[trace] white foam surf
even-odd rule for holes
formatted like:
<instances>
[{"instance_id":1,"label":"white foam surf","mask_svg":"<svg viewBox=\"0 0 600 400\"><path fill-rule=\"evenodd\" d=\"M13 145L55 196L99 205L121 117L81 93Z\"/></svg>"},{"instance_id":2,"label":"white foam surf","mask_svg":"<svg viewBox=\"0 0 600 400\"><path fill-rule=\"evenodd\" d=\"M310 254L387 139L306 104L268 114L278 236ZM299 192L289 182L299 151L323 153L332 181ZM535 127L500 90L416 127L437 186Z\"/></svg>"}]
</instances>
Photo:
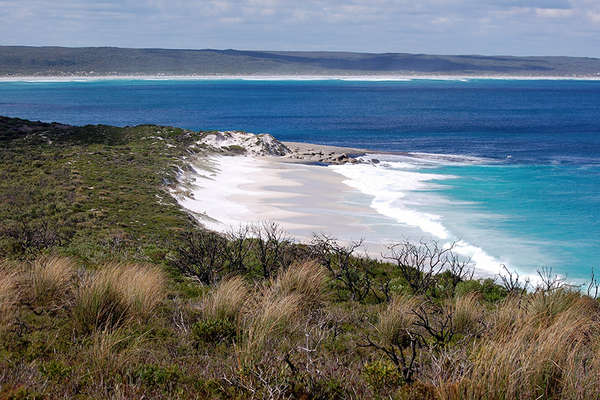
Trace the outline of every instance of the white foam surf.
<instances>
[{"instance_id":1,"label":"white foam surf","mask_svg":"<svg viewBox=\"0 0 600 400\"><path fill-rule=\"evenodd\" d=\"M347 178L343 183L373 197L371 207L380 213L408 226L416 227L440 239L447 239L449 234L445 227L440 223L440 216L433 214L416 211L405 206L402 201L409 191L423 190L428 188L427 181L448 179L449 176L408 171L400 168L407 168L405 163L386 162L381 166L375 166L367 164L348 164L331 166L330 168Z\"/></svg>"},{"instance_id":2,"label":"white foam surf","mask_svg":"<svg viewBox=\"0 0 600 400\"><path fill-rule=\"evenodd\" d=\"M58 76L6 76L0 77L0 82L25 82L36 83L69 82L121 81L125 80L146 81L223 81L232 80L257 81L324 81L331 80L365 82L394 82L427 81L453 81L466 83L475 80L495 80L499 81L510 80L526 81L531 80L574 81L599 81L600 77L596 76L504 76L495 76L425 75L301 75L162 75L104 75Z\"/></svg>"},{"instance_id":3,"label":"white foam surf","mask_svg":"<svg viewBox=\"0 0 600 400\"><path fill-rule=\"evenodd\" d=\"M429 200L433 203L444 201L430 192L446 180L455 178L450 175L444 175L426 172L433 159L435 164L445 163L482 163L482 158L454 157L420 154L415 159L408 156L382 156L385 160L376 165L370 164L350 164L330 166L331 169L345 177L344 183L372 197L371 207L381 214L391 218L400 224L419 229L423 232L442 242L446 246L454 245L454 251L458 254L471 259L477 270L485 274L497 274L505 262L490 255L481 248L458 238L443 224L443 215L418 210L428 205L422 202ZM423 191L423 195L418 197L420 201L408 194Z\"/></svg>"}]
</instances>

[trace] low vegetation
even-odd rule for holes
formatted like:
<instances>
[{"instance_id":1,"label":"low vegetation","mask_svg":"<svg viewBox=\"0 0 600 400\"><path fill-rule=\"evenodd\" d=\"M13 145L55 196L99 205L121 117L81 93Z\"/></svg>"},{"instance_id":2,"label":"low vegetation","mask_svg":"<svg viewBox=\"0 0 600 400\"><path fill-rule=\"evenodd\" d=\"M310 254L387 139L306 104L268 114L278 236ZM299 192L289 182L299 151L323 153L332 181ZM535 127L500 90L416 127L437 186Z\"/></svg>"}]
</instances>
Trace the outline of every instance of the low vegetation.
<instances>
[{"instance_id":1,"label":"low vegetation","mask_svg":"<svg viewBox=\"0 0 600 400\"><path fill-rule=\"evenodd\" d=\"M491 303L480 290L438 297L417 293L397 274L389 301L373 296L363 301L340 299L345 290L324 266L309 260L296 262L269 279L255 278L248 274L230 275L209 286L192 278L168 279L158 267L136 264L107 264L91 268L68 258L41 258L28 262L13 263L3 266L1 278L2 298L0 381L4 398L52 398L61 397L100 398L308 398L489 399L570 399L597 398L600 394L600 305L597 300L565 286L510 295L505 288L493 286L505 296ZM379 265L394 276L394 265ZM260 269L258 263L246 267Z\"/></svg>"},{"instance_id":2,"label":"low vegetation","mask_svg":"<svg viewBox=\"0 0 600 400\"><path fill-rule=\"evenodd\" d=\"M173 76L192 75L206 76L215 75L267 75L271 76L284 75L348 75L352 76L367 75L447 75L461 76L465 75L538 76L597 76L600 62L597 58L581 57L539 57L462 55L438 55L395 53L369 53L268 51L218 50L139 49L106 47L87 48L0 46L0 76L96 76L169 75Z\"/></svg>"},{"instance_id":3,"label":"low vegetation","mask_svg":"<svg viewBox=\"0 0 600 400\"><path fill-rule=\"evenodd\" d=\"M540 284L534 287L507 269L497 280L473 280L471 265L448 248L431 243L402 242L391 246L384 262L358 255L359 243L344 243L320 235L308 244L293 243L276 224L237 228L224 235L202 230L165 195L163 181L174 177L170 166L187 153L157 154L161 144L143 146L145 135L161 129L166 138L170 127L107 128L89 127L88 134L115 131L113 139L55 137L65 128L43 125L47 133L21 133L1 136L3 166L0 196L10 200L2 211L0 279L0 399L108 398L253 399L581 399L600 398L600 310L595 282L583 290L569 286L549 270L540 270ZM139 168L114 175L109 167L126 151L122 145L144 151L156 162L148 163L136 155L131 162ZM59 179L50 172L60 165L80 171L77 180ZM29 186L29 195L13 197L12 187ZM188 140L185 131L173 131L172 143ZM37 168L25 162L24 150L40 162ZM41 134L60 146L34 141ZM86 211L89 207L104 210L105 218ZM111 155L98 161L90 150ZM77 197L61 205L58 199L67 199L70 191ZM30 126L25 122L11 120L12 127ZM95 191L105 187L111 188L111 196ZM79 194L92 185L92 195ZM122 135L132 135L124 145ZM70 169L61 176L73 176Z\"/></svg>"}]
</instances>

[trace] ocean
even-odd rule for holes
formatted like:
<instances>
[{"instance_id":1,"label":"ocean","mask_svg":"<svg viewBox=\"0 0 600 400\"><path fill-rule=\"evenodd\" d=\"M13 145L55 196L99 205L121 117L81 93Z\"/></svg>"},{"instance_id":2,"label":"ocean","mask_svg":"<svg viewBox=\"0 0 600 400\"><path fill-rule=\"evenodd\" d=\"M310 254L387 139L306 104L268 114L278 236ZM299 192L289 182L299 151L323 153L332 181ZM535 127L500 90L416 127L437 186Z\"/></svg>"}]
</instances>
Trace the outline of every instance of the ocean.
<instances>
[{"instance_id":1,"label":"ocean","mask_svg":"<svg viewBox=\"0 0 600 400\"><path fill-rule=\"evenodd\" d=\"M491 272L504 263L524 274L533 275L539 267L548 267L574 281L589 279L592 268L600 266L600 81L568 80L414 79L393 81L304 80L107 80L76 82L0 82L0 115L81 125L101 123L123 126L147 123L169 125L198 130L240 130L270 133L282 140L359 147L381 152L378 165L332 167L352 187L369 197L372 208L403 226L422 232L423 238L457 242L457 247ZM401 152L394 156L383 152Z\"/></svg>"}]
</instances>

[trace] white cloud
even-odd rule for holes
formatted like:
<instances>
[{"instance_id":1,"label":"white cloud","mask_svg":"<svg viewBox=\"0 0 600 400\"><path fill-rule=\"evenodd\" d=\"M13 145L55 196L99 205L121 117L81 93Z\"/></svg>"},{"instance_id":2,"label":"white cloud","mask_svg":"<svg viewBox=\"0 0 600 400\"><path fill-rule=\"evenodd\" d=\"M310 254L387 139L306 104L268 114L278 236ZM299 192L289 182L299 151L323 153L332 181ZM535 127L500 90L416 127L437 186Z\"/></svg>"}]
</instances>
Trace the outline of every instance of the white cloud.
<instances>
[{"instance_id":1,"label":"white cloud","mask_svg":"<svg viewBox=\"0 0 600 400\"><path fill-rule=\"evenodd\" d=\"M239 17L224 17L219 19L220 22L226 24L239 24L244 22L243 18Z\"/></svg>"},{"instance_id":2,"label":"white cloud","mask_svg":"<svg viewBox=\"0 0 600 400\"><path fill-rule=\"evenodd\" d=\"M5 0L0 0L0 36L4 44L113 45L136 47L158 47L286 49L320 49L446 53L519 54L576 54L598 56L600 51L594 44L600 32L600 0L300 0ZM555 29L560 20L561 30Z\"/></svg>"},{"instance_id":3,"label":"white cloud","mask_svg":"<svg viewBox=\"0 0 600 400\"><path fill-rule=\"evenodd\" d=\"M587 13L588 18L595 23L600 23L600 12L595 12L591 11Z\"/></svg>"},{"instance_id":4,"label":"white cloud","mask_svg":"<svg viewBox=\"0 0 600 400\"><path fill-rule=\"evenodd\" d=\"M561 18L568 17L574 14L574 10L570 9L566 9L544 8L536 8L535 11L536 15L541 17L556 18Z\"/></svg>"}]
</instances>

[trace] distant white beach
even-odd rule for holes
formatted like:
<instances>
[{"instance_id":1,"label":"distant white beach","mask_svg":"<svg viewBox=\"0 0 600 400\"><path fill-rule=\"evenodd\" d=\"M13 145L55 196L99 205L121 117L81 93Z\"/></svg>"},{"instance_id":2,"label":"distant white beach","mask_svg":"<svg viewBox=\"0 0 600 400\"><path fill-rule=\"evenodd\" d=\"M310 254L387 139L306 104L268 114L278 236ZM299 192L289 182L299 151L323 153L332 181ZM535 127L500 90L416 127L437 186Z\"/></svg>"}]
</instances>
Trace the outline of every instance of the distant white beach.
<instances>
[{"instance_id":1,"label":"distant white beach","mask_svg":"<svg viewBox=\"0 0 600 400\"><path fill-rule=\"evenodd\" d=\"M87 76L0 76L0 82L33 82L46 83L55 82L86 82L120 80L174 81L181 81L196 80L200 81L223 80L266 81L317 81L330 80L376 82L380 81L384 82L422 80L468 81L473 80L563 80L596 81L600 80L600 76L527 76L475 75L129 75Z\"/></svg>"}]
</instances>

